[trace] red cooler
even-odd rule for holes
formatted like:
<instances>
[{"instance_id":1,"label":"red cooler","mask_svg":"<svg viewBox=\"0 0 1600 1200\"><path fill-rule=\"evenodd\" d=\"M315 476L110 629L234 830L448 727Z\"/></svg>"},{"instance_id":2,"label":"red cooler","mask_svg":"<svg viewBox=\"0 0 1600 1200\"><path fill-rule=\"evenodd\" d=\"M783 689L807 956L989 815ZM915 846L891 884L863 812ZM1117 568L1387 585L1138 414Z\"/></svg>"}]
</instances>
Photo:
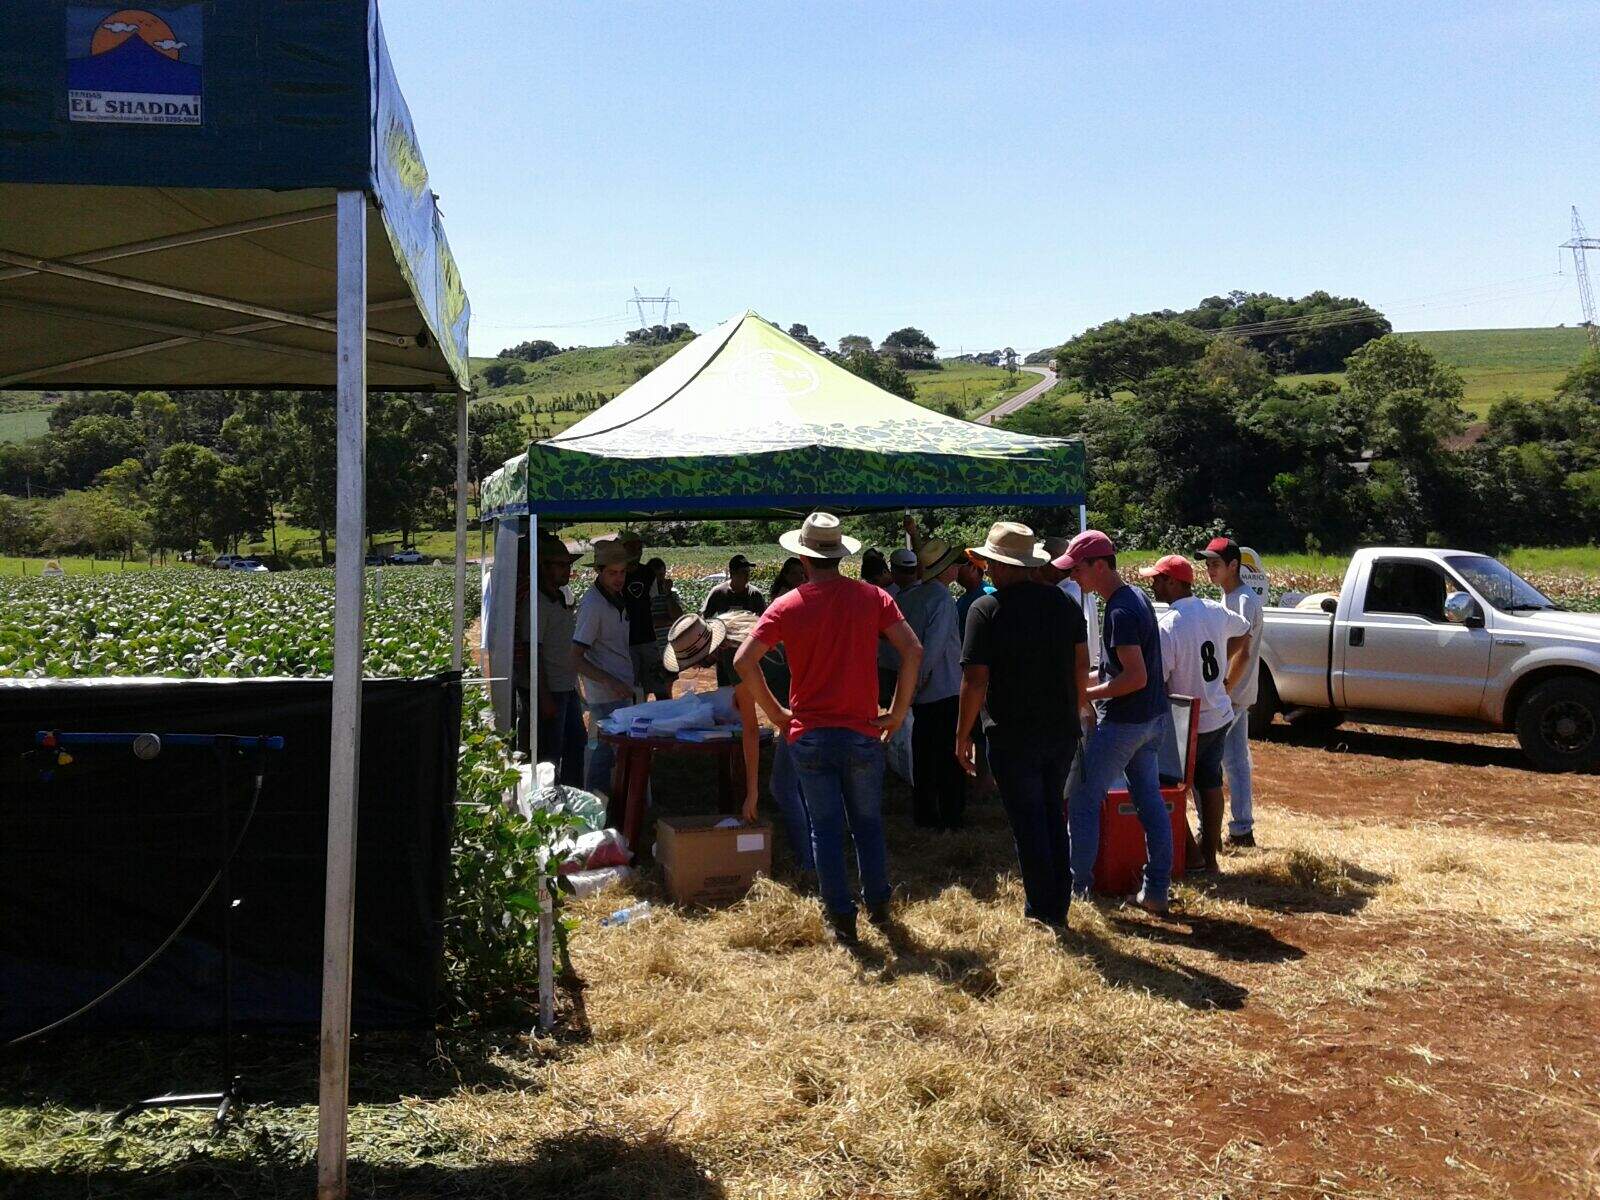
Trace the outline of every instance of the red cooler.
<instances>
[{"instance_id":1,"label":"red cooler","mask_svg":"<svg viewBox=\"0 0 1600 1200\"><path fill-rule=\"evenodd\" d=\"M1100 893L1125 895L1135 893L1142 887L1142 874L1146 859L1144 832L1127 789L1115 789L1108 792L1102 807L1099 844L1094 871L1094 889ZM1184 777L1181 784L1160 789L1171 823L1174 852L1172 878L1178 879L1184 874L1187 840L1187 800L1193 780L1193 762L1198 733L1198 699L1173 695L1170 699L1174 725L1179 734L1179 748Z\"/></svg>"}]
</instances>

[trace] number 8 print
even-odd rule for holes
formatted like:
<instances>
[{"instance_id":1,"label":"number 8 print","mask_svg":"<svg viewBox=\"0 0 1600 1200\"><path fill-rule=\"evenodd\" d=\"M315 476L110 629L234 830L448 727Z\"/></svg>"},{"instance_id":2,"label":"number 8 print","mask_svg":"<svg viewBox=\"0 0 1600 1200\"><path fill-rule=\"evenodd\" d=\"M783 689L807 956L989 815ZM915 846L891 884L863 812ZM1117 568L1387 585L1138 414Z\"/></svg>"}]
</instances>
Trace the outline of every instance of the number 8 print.
<instances>
[{"instance_id":1,"label":"number 8 print","mask_svg":"<svg viewBox=\"0 0 1600 1200\"><path fill-rule=\"evenodd\" d=\"M1216 656L1215 644L1209 640L1201 643L1200 652L1203 679L1208 683L1215 681L1221 672Z\"/></svg>"}]
</instances>

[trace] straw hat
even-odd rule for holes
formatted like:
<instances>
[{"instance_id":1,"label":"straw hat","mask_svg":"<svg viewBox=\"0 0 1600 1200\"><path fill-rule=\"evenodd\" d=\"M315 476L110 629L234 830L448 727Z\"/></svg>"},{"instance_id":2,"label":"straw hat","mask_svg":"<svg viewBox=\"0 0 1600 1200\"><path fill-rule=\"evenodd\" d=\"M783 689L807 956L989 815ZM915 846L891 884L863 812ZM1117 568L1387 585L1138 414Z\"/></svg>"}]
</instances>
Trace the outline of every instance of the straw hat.
<instances>
[{"instance_id":1,"label":"straw hat","mask_svg":"<svg viewBox=\"0 0 1600 1200\"><path fill-rule=\"evenodd\" d=\"M992 524L983 546L972 548L969 553L983 560L1027 568L1042 566L1050 560L1038 551L1033 529L1019 523L1002 521Z\"/></svg>"},{"instance_id":2,"label":"straw hat","mask_svg":"<svg viewBox=\"0 0 1600 1200\"><path fill-rule=\"evenodd\" d=\"M842 534L838 518L831 513L815 512L807 517L799 529L787 532L780 536L779 542L782 547L794 554L814 559L841 559L859 552L861 543L857 540Z\"/></svg>"},{"instance_id":3,"label":"straw hat","mask_svg":"<svg viewBox=\"0 0 1600 1200\"><path fill-rule=\"evenodd\" d=\"M612 538L597 540L593 545L593 559L588 565L598 570L617 565L627 566L632 563L627 550L619 540Z\"/></svg>"},{"instance_id":4,"label":"straw hat","mask_svg":"<svg viewBox=\"0 0 1600 1200\"><path fill-rule=\"evenodd\" d=\"M686 614L675 621L668 632L668 644L663 652L663 664L667 672L677 673L713 657L721 647L727 636L727 627L717 618L703 618L695 614Z\"/></svg>"},{"instance_id":5,"label":"straw hat","mask_svg":"<svg viewBox=\"0 0 1600 1200\"><path fill-rule=\"evenodd\" d=\"M919 577L925 581L935 579L947 569L962 559L965 554L961 548L952 546L944 540L935 538L926 542L917 554Z\"/></svg>"}]
</instances>

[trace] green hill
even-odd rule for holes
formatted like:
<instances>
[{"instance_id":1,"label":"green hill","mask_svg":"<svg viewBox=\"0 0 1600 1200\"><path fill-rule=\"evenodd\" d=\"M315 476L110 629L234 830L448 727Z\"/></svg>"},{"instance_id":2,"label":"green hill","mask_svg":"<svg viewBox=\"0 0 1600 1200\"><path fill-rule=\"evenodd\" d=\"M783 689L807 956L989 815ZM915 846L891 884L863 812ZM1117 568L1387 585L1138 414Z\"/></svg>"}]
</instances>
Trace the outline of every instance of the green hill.
<instances>
[{"instance_id":1,"label":"green hill","mask_svg":"<svg viewBox=\"0 0 1600 1200\"><path fill-rule=\"evenodd\" d=\"M1533 328L1404 332L1398 335L1419 342L1443 363L1456 369L1465 381L1464 404L1474 420L1483 418L1494 401L1507 393L1519 393L1531 399L1550 397L1588 349L1587 332L1580 327ZM1285 376L1285 382L1342 381L1343 372L1322 374ZM1050 393L1059 400L1076 396L1064 383Z\"/></svg>"},{"instance_id":2,"label":"green hill","mask_svg":"<svg viewBox=\"0 0 1600 1200\"><path fill-rule=\"evenodd\" d=\"M1466 384L1465 405L1476 417L1483 417L1494 400L1507 393L1521 393L1530 398L1553 396L1561 381L1588 349L1587 331L1578 327L1416 332L1400 335L1421 343L1442 362L1459 370Z\"/></svg>"}]
</instances>

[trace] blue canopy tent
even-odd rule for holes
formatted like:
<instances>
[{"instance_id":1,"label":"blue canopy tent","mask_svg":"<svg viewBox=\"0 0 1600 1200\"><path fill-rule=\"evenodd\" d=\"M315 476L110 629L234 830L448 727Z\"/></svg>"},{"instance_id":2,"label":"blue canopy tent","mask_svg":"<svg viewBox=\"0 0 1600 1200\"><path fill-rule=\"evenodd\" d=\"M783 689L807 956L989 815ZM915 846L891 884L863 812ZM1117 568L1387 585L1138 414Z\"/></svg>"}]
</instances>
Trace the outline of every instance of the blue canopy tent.
<instances>
[{"instance_id":1,"label":"blue canopy tent","mask_svg":"<svg viewBox=\"0 0 1600 1200\"><path fill-rule=\"evenodd\" d=\"M318 1192L324 1199L345 1196L350 982L362 643L366 391L368 387L456 394L458 435L455 666L460 667L464 581L468 306L405 101L396 84L375 4L261 0L248 5L172 0L147 10L55 0L2 0L6 34L0 52L0 388L336 388L338 476L335 638L319 1105Z\"/></svg>"}]
</instances>

